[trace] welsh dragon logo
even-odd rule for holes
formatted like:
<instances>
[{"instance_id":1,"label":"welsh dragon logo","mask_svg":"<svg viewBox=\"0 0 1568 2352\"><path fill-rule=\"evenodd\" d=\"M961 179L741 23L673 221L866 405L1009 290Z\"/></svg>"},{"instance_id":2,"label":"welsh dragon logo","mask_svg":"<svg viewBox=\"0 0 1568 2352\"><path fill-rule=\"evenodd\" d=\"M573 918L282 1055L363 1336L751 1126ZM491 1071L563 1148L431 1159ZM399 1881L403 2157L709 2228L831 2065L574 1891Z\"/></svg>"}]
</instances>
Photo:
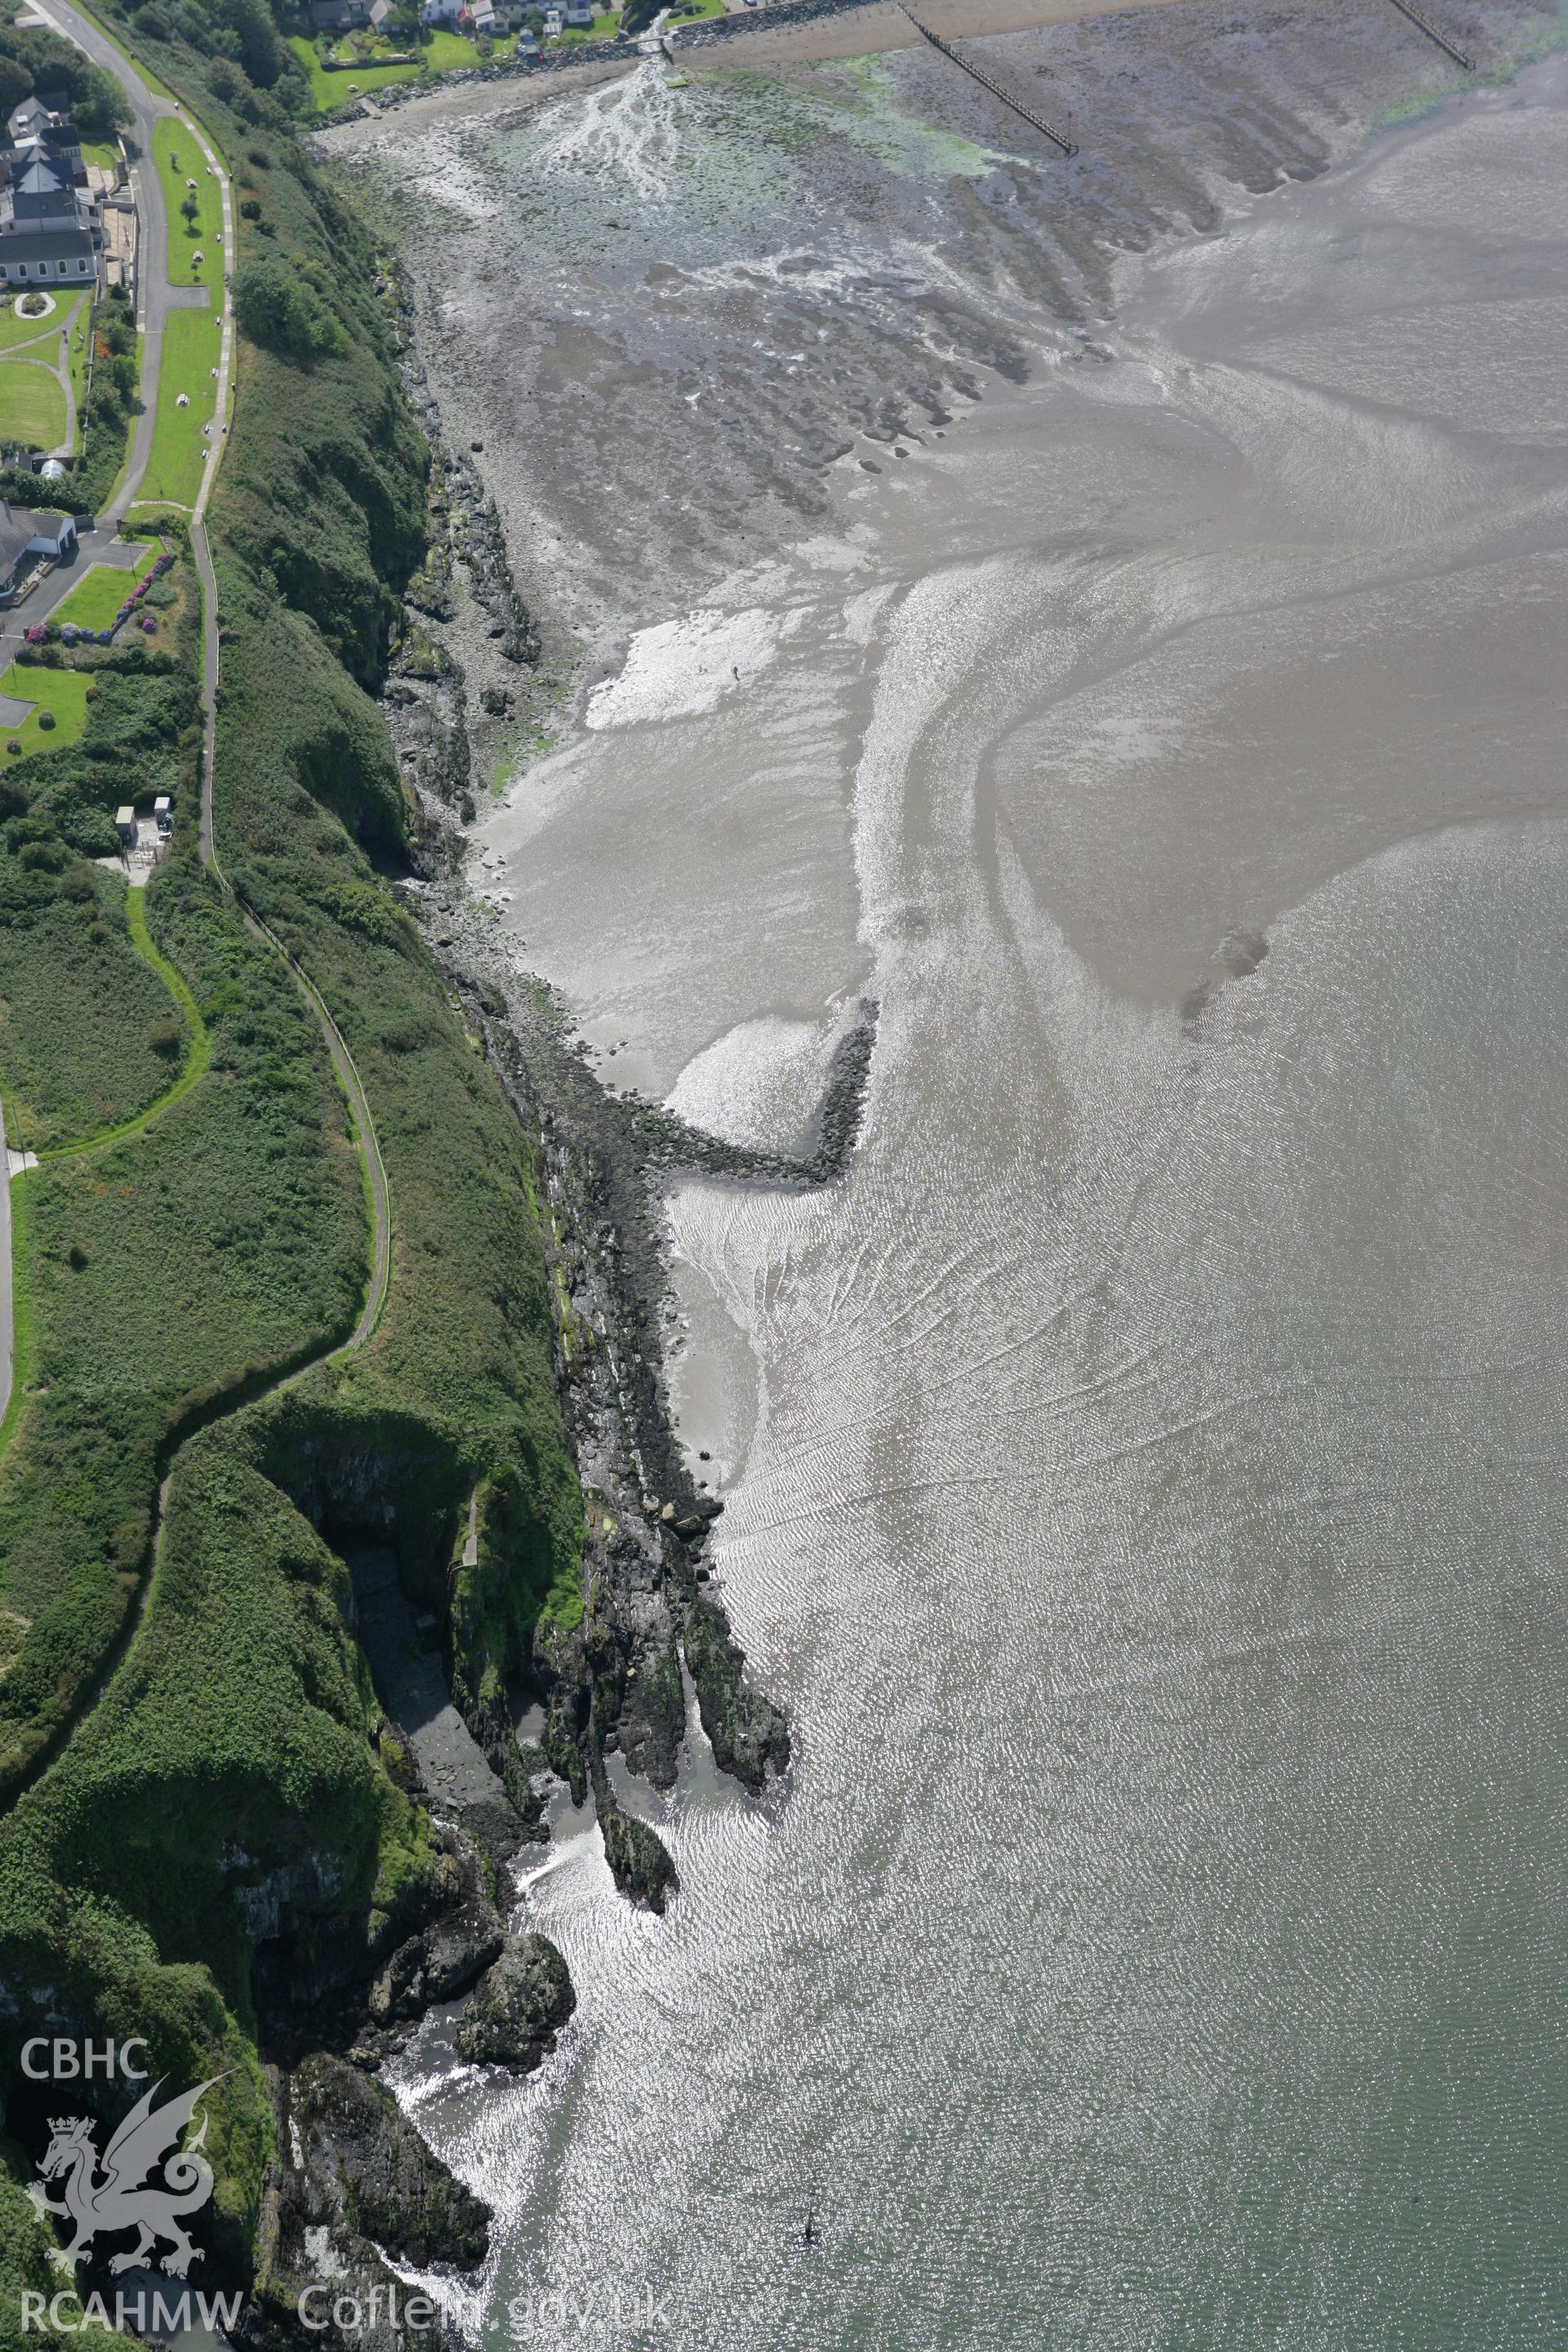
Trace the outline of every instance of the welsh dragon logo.
<instances>
[{"instance_id":1,"label":"welsh dragon logo","mask_svg":"<svg viewBox=\"0 0 1568 2352\"><path fill-rule=\"evenodd\" d=\"M136 2230L137 2244L110 2260L112 2273L149 2263L163 2242L171 2249L160 2262L163 2272L183 2278L204 2252L193 2244L181 2221L207 2202L214 2186L213 2169L200 2152L207 2130L205 2116L188 2147L181 2151L176 2143L201 2099L220 2075L158 2107L152 2105L163 2082L154 2083L119 2126L100 2164L93 2119L80 2116L51 2119L51 2138L28 2195L40 2217L47 2213L75 2225L75 2239L66 2247L50 2249L47 2258L56 2270L69 2274L88 2257L95 2237ZM62 2201L50 2200L43 2183L64 2179ZM149 2178L161 2166L162 2179Z\"/></svg>"}]
</instances>

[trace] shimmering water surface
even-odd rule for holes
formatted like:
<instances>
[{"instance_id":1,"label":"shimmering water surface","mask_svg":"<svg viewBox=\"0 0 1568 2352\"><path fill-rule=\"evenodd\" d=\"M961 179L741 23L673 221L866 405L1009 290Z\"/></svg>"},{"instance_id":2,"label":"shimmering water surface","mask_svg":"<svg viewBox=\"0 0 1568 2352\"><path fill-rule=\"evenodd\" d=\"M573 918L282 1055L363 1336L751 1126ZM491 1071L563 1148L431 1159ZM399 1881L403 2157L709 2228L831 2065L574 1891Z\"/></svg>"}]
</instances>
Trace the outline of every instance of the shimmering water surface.
<instances>
[{"instance_id":1,"label":"shimmering water surface","mask_svg":"<svg viewBox=\"0 0 1568 2352\"><path fill-rule=\"evenodd\" d=\"M718 1561L754 1671L797 1727L791 1786L762 1810L695 1761L661 1820L684 1885L663 1922L616 1903L591 1827L572 1827L525 1891L524 1913L567 1950L582 2005L563 2051L526 2086L444 2069L433 2037L405 2064L404 2095L501 2216L486 2330L501 2343L597 2340L714 2352L1017 2347L1477 2351L1565 2341L1562 2021L1568 965L1563 645L1568 569L1568 77L1553 59L1371 140L1310 115L1335 168L1265 195L1214 173L1215 217L1117 265L1103 298L1050 305L1014 270L954 290L951 238L931 281L1029 350L890 446L850 413L819 512L772 523L727 577L690 549L680 598L638 587L578 740L528 774L485 828L516 895L506 918L636 1073L730 1132L772 1137L799 1122L844 995L868 985L883 1007L865 1136L847 1181L816 1197L692 1184L671 1205L689 1337L671 1369L689 1437L720 1455L730 1492ZM596 140L619 201L658 194L669 156L614 142L619 99L552 109L523 138L532 201L548 209L545 163ZM976 124L963 159L885 142L876 168L967 223L995 177ZM699 502L708 441L637 454ZM544 497L519 443L513 520Z\"/></svg>"}]
</instances>

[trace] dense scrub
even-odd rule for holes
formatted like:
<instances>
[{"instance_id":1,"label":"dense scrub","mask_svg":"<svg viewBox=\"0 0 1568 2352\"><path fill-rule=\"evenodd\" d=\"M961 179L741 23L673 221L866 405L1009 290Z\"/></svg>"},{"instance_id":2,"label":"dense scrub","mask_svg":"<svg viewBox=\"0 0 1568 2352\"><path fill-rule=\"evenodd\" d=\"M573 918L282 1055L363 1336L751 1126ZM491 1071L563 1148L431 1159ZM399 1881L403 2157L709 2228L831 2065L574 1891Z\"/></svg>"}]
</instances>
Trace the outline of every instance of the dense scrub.
<instances>
[{"instance_id":1,"label":"dense scrub","mask_svg":"<svg viewBox=\"0 0 1568 2352\"><path fill-rule=\"evenodd\" d=\"M37 821L23 818L0 833L0 1071L4 1076L7 1138L13 1148L37 1150L91 1133L141 1111L169 1086L185 1035L167 990L131 943L124 882L73 856ZM41 846L45 854L22 862L26 850Z\"/></svg>"},{"instance_id":2,"label":"dense scrub","mask_svg":"<svg viewBox=\"0 0 1568 2352\"><path fill-rule=\"evenodd\" d=\"M310 973L346 1035L369 1097L391 1186L390 1298L367 1346L170 1446L206 1390L350 1323L363 1286L366 1244L361 1185L319 1040L285 974L191 864L169 871L150 894L158 943L188 981L213 1034L213 1068L184 1102L109 1158L26 1180L36 1360L50 1370L0 1472L0 1504L17 1595L5 1746L17 1758L89 1681L142 1570L159 1469L172 1462L164 1538L124 1664L0 1828L0 1977L23 2019L47 2013L80 2031L146 2033L156 2070L187 2082L229 2068L208 2137L224 2223L202 2284L247 2278L270 2131L255 2057L286 2033L285 2008L362 1982L440 1882L425 1821L382 1767L375 1707L351 1631L342 1550L370 1531L395 1545L406 1584L448 1612L455 1687L477 1709L495 1706L505 1671L526 1666L537 1622L580 1612L582 1508L552 1389L548 1305L529 1145L385 879L404 851L406 803L382 718L372 698L404 583L424 558L426 450L402 401L374 255L358 222L296 147L271 74L279 60L249 0L160 0L119 17L122 37L194 103L235 170L243 271L271 262L238 355L237 405L210 515L223 639L215 819L223 867ZM153 667L100 680L87 733L68 756L32 762L34 813L87 850L112 803L110 733L143 779L169 761L188 813L195 731L188 659L155 710ZM39 2247L24 2214L0 2198L0 2341ZM24 2174L44 2126L15 2076L0 2084ZM479 1497L479 1564L451 1568L474 1493Z\"/></svg>"}]
</instances>

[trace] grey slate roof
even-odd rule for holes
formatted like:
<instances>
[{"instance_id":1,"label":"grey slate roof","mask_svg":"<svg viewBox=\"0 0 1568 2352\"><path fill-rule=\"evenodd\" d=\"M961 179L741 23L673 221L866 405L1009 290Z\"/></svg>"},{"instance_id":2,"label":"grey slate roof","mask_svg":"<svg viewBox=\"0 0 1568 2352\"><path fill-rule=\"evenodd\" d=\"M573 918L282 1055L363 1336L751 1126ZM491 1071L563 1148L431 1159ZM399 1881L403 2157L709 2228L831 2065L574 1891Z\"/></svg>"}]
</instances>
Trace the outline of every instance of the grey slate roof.
<instances>
[{"instance_id":1,"label":"grey slate roof","mask_svg":"<svg viewBox=\"0 0 1568 2352\"><path fill-rule=\"evenodd\" d=\"M47 110L36 97L29 97L16 107L8 119L7 127L14 140L47 126Z\"/></svg>"},{"instance_id":2,"label":"grey slate roof","mask_svg":"<svg viewBox=\"0 0 1568 2352\"><path fill-rule=\"evenodd\" d=\"M31 520L24 521L10 516L0 516L0 585L8 583L16 564L34 534Z\"/></svg>"},{"instance_id":3,"label":"grey slate roof","mask_svg":"<svg viewBox=\"0 0 1568 2352\"><path fill-rule=\"evenodd\" d=\"M82 257L90 259L94 249L89 230L63 221L58 224L22 224L0 236L0 264L11 269L23 260L31 266L39 262L56 263Z\"/></svg>"}]
</instances>

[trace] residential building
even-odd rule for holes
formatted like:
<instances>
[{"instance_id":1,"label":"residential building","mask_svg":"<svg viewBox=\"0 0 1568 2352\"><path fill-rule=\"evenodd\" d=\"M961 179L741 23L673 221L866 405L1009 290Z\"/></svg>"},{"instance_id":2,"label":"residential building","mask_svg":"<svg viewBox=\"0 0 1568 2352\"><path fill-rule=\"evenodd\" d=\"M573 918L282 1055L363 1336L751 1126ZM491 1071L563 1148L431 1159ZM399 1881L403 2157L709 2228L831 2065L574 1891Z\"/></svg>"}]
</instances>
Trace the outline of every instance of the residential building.
<instances>
[{"instance_id":1,"label":"residential building","mask_svg":"<svg viewBox=\"0 0 1568 2352\"><path fill-rule=\"evenodd\" d=\"M10 604L17 589L19 570L25 569L26 558L58 558L77 546L77 528L74 517L58 510L13 509L8 500L0 500L0 604Z\"/></svg>"},{"instance_id":2,"label":"residential building","mask_svg":"<svg viewBox=\"0 0 1568 2352\"><path fill-rule=\"evenodd\" d=\"M39 131L51 127L49 111L36 95L21 101L7 119L7 131L12 141L16 142L35 136Z\"/></svg>"}]
</instances>

